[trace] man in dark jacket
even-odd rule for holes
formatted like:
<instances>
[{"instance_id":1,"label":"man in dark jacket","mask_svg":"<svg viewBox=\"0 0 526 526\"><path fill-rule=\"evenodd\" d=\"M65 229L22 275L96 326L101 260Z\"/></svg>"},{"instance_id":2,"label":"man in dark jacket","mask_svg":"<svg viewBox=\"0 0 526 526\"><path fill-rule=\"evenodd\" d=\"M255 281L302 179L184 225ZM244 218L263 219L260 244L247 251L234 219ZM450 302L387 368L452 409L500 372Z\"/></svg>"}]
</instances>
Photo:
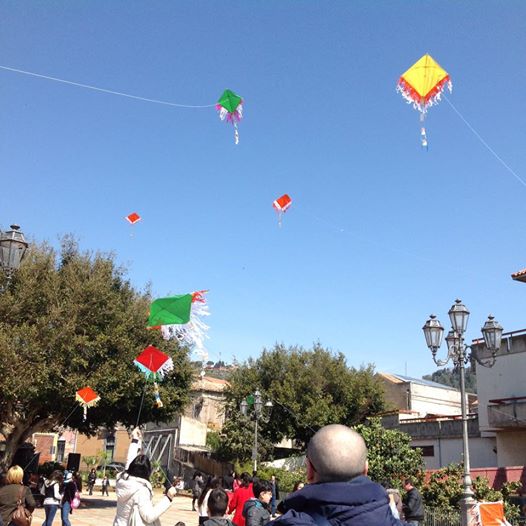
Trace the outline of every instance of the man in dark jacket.
<instances>
[{"instance_id":1,"label":"man in dark jacket","mask_svg":"<svg viewBox=\"0 0 526 526\"><path fill-rule=\"evenodd\" d=\"M307 479L310 484L283 501L285 513L270 524L274 526L329 526L334 523L340 526L401 526L402 522L394 518L389 505L389 499L385 490L382 486L373 482L366 476L368 468L367 461L367 451L363 438L357 433L344 425L329 425L319 430L310 441L307 450Z\"/></svg>"},{"instance_id":2,"label":"man in dark jacket","mask_svg":"<svg viewBox=\"0 0 526 526\"><path fill-rule=\"evenodd\" d=\"M413 485L413 481L410 479L406 479L404 483L404 489L406 490L406 494L403 500L403 510L406 522L415 526L418 526L420 522L424 520L424 508L421 495L417 489Z\"/></svg>"}]
</instances>

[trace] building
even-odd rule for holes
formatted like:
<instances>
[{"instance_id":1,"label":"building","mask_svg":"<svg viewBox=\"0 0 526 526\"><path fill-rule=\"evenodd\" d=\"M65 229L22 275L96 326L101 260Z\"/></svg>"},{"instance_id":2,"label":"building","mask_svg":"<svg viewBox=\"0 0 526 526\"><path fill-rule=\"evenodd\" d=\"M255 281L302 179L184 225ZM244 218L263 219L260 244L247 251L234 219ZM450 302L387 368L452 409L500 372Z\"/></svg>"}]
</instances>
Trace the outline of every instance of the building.
<instances>
[{"instance_id":1,"label":"building","mask_svg":"<svg viewBox=\"0 0 526 526\"><path fill-rule=\"evenodd\" d=\"M462 428L461 415L441 417L408 418L403 414L394 413L394 414L382 416L382 426L388 429L396 429L411 435L411 447L421 448L426 469L438 469L452 463L461 463L463 459ZM468 419L468 430L471 467L476 468L482 468L496 466L497 457L495 439L491 437L483 437L479 429L477 414L469 414Z\"/></svg>"},{"instance_id":2,"label":"building","mask_svg":"<svg viewBox=\"0 0 526 526\"><path fill-rule=\"evenodd\" d=\"M386 403L392 411L382 416L382 425L389 429L397 429L411 435L411 446L422 449L426 469L437 469L452 463L459 463L463 461L461 406L461 395L458 389L427 380L412 378L396 374L378 373L384 388ZM470 440L470 459L473 467L496 466L496 445L494 437L482 436L479 428L477 415L475 411L477 406L477 395L467 393L467 401L469 409L468 433Z\"/></svg>"},{"instance_id":3,"label":"building","mask_svg":"<svg viewBox=\"0 0 526 526\"><path fill-rule=\"evenodd\" d=\"M378 373L378 377L382 383L388 408L400 411L400 419L423 418L429 416L436 416L457 415L461 414L461 398L460 393L457 389L434 382L390 373ZM476 400L476 396L472 395L472 401Z\"/></svg>"},{"instance_id":4,"label":"building","mask_svg":"<svg viewBox=\"0 0 526 526\"><path fill-rule=\"evenodd\" d=\"M184 414L187 418L192 418L206 425L206 427L213 430L217 430L221 429L225 421L225 407L226 399L225 392L229 385L226 380L209 376L203 375L193 382L190 395L191 402L186 408Z\"/></svg>"},{"instance_id":5,"label":"building","mask_svg":"<svg viewBox=\"0 0 526 526\"><path fill-rule=\"evenodd\" d=\"M479 404L479 423L482 436L492 437L496 440L497 460L497 466L526 466L526 329L503 333L501 348L497 354L493 367L489 368L476 364L476 369ZM492 361L485 348L483 340L475 340L472 345L473 350L482 359ZM520 272L526 279L526 271Z\"/></svg>"}]
</instances>

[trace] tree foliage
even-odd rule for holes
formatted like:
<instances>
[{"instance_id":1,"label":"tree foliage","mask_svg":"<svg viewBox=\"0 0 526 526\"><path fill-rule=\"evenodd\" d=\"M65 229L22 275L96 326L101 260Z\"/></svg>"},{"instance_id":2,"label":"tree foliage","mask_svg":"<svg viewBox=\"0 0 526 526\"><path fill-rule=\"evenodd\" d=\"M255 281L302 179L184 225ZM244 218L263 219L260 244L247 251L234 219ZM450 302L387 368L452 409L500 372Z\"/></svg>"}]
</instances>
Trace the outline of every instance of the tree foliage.
<instances>
[{"instance_id":1,"label":"tree foliage","mask_svg":"<svg viewBox=\"0 0 526 526\"><path fill-rule=\"evenodd\" d=\"M433 381L456 389L460 389L460 382L459 373L456 368L444 368L433 372L432 374L423 376L423 379ZM477 391L477 385L475 371L474 367L467 367L465 373L465 383L467 392L476 393Z\"/></svg>"},{"instance_id":2,"label":"tree foliage","mask_svg":"<svg viewBox=\"0 0 526 526\"><path fill-rule=\"evenodd\" d=\"M239 403L259 388L264 402L271 401L273 408L264 407L260 425L260 436L263 442L277 443L285 437L295 438L301 446L305 445L316 430L329 423L340 423L351 426L364 421L366 417L382 411L384 407L383 389L374 375L374 369L372 365L359 368L349 367L343 354L334 354L315 343L312 349L307 350L296 346L287 348L279 344L270 350L264 350L259 358L249 360L233 371L229 379L230 387L227 393L227 415L229 419L222 434L223 454L232 453L231 459L243 460L251 449L245 441L253 431L252 422L239 416Z\"/></svg>"},{"instance_id":3,"label":"tree foliage","mask_svg":"<svg viewBox=\"0 0 526 526\"><path fill-rule=\"evenodd\" d=\"M187 402L187 393L192 377L186 350L171 342L164 342L157 331L145 331L150 296L136 291L126 279L124 270L117 267L111 255L81 253L72 239L64 239L60 253L45 245L31 247L21 267L14 275L11 283L0 282L6 289L0 296L0 376L3 380L0 401L0 433L7 439L3 463L8 464L19 445L35 432L56 430L65 424L84 433L93 434L99 426L114 427L118 422L128 426L135 425L144 388L145 390L141 421L167 421ZM169 353L174 361L174 369L160 385L164 408L155 408L153 395L143 376L133 364L133 359L147 344L153 344ZM98 405L89 409L87 421L83 421L81 408L75 401L75 391L89 384L102 398Z\"/></svg>"},{"instance_id":4,"label":"tree foliage","mask_svg":"<svg viewBox=\"0 0 526 526\"><path fill-rule=\"evenodd\" d=\"M463 493L462 480L463 482L463 468L462 464L452 464L436 471L432 474L428 483L423 487L422 494L426 505L441 512L451 512L459 509ZM483 477L477 477L473 482L474 499L478 501L494 502L503 500L506 518L514 524L519 517L520 513L518 506L511 504L509 500L510 495L517 492L521 486L521 482L509 482L504 484L501 490L496 490L490 487L487 479Z\"/></svg>"},{"instance_id":5,"label":"tree foliage","mask_svg":"<svg viewBox=\"0 0 526 526\"><path fill-rule=\"evenodd\" d=\"M387 483L389 487L401 489L403 480L408 477L422 481L425 468L421 450L410 448L411 438L407 433L396 430L389 430L382 427L379 418L372 418L367 423L358 425L355 429L364 439L368 450L369 476L375 481L381 483Z\"/></svg>"}]
</instances>

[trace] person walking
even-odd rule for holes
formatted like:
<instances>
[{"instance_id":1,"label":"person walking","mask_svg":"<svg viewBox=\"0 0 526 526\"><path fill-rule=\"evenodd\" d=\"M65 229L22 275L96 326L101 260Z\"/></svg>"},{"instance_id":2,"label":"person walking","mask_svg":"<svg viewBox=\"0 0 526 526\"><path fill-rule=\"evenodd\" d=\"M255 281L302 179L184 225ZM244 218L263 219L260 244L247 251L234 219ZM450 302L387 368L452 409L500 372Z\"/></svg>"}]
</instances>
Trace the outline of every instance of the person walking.
<instances>
[{"instance_id":1,"label":"person walking","mask_svg":"<svg viewBox=\"0 0 526 526\"><path fill-rule=\"evenodd\" d=\"M93 490L95 485L97 476L95 468L92 468L89 473L88 476L88 485L89 495L93 495Z\"/></svg>"},{"instance_id":2,"label":"person walking","mask_svg":"<svg viewBox=\"0 0 526 526\"><path fill-rule=\"evenodd\" d=\"M117 499L117 512L112 526L128 526L132 521L136 526L159 525L159 517L169 509L176 494L176 490L173 486L168 489L164 496L157 504L153 505L153 490L149 480L152 470L151 463L147 455L138 454L141 447L142 435L140 428L135 428L132 433L132 440L129 448L125 471L118 476L115 488Z\"/></svg>"},{"instance_id":3,"label":"person walking","mask_svg":"<svg viewBox=\"0 0 526 526\"><path fill-rule=\"evenodd\" d=\"M330 522L342 526L402 526L402 522L394 518L389 505L389 499L384 488L368 478L367 448L363 439L357 432L343 425L335 424L323 427L314 434L307 447L306 461L308 485L292 494L282 502L284 514L268 524L275 526L319 526Z\"/></svg>"},{"instance_id":4,"label":"person walking","mask_svg":"<svg viewBox=\"0 0 526 526\"><path fill-rule=\"evenodd\" d=\"M213 490L218 489L223 489L224 482L222 477L218 477L214 478L210 477L209 478L197 502L197 508L199 516L198 522L199 526L202 526L203 523L209 519L208 511L208 500L210 495Z\"/></svg>"},{"instance_id":5,"label":"person walking","mask_svg":"<svg viewBox=\"0 0 526 526\"><path fill-rule=\"evenodd\" d=\"M60 491L60 488L64 480L63 473L59 470L54 470L49 479L44 480L44 499L43 503L45 511L45 520L42 526L52 526L55 515L62 501L62 495Z\"/></svg>"},{"instance_id":6,"label":"person walking","mask_svg":"<svg viewBox=\"0 0 526 526\"><path fill-rule=\"evenodd\" d=\"M203 489L204 483L204 479L202 475L199 471L196 471L193 476L192 481L192 511L196 511L195 504L201 495Z\"/></svg>"},{"instance_id":7,"label":"person walking","mask_svg":"<svg viewBox=\"0 0 526 526\"><path fill-rule=\"evenodd\" d=\"M403 499L403 511L406 522L414 526L419 526L419 523L424 520L424 507L421 494L414 486L414 480L407 478L404 483L404 487L406 494Z\"/></svg>"},{"instance_id":8,"label":"person walking","mask_svg":"<svg viewBox=\"0 0 526 526\"><path fill-rule=\"evenodd\" d=\"M109 496L109 494L108 489L110 485L109 479L107 475L105 475L102 480L101 484L102 492L102 496L107 495L105 496Z\"/></svg>"},{"instance_id":9,"label":"person walking","mask_svg":"<svg viewBox=\"0 0 526 526\"><path fill-rule=\"evenodd\" d=\"M24 470L19 466L15 465L8 470L5 479L5 484L0 489L0 524L7 526L10 524L12 516L17 508L18 501L20 500L26 509L32 513L36 506L35 501L29 488L23 485Z\"/></svg>"},{"instance_id":10,"label":"person walking","mask_svg":"<svg viewBox=\"0 0 526 526\"><path fill-rule=\"evenodd\" d=\"M254 497L252 482L250 475L246 472L243 472L240 477L240 485L234 492L228 510L228 514L235 513L232 522L237 526L245 526L245 519L243 515L244 504L249 499Z\"/></svg>"},{"instance_id":11,"label":"person walking","mask_svg":"<svg viewBox=\"0 0 526 526\"><path fill-rule=\"evenodd\" d=\"M272 488L272 495L270 503L271 513L273 519L276 516L277 502L278 501L280 497L279 492L279 488L277 480L275 476L276 475L271 475L271 479L270 481Z\"/></svg>"},{"instance_id":12,"label":"person walking","mask_svg":"<svg viewBox=\"0 0 526 526\"><path fill-rule=\"evenodd\" d=\"M66 472L64 476L63 494L62 499L61 514L62 526L71 526L71 523L68 516L72 513L72 502L75 497L77 490L77 486L74 480L72 472Z\"/></svg>"}]
</instances>

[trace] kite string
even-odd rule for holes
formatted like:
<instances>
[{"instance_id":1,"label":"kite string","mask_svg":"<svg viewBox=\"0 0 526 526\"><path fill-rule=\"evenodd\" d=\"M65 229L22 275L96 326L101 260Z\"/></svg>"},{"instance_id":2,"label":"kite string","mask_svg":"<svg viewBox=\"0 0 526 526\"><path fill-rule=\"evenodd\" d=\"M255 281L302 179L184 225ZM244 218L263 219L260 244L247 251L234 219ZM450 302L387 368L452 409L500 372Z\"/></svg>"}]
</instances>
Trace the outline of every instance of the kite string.
<instances>
[{"instance_id":1,"label":"kite string","mask_svg":"<svg viewBox=\"0 0 526 526\"><path fill-rule=\"evenodd\" d=\"M502 165L507 170L524 186L526 187L526 181L519 176L495 151L473 127L467 120L453 104L445 94L443 94L443 97L450 106L459 117L479 140L486 148Z\"/></svg>"},{"instance_id":2,"label":"kite string","mask_svg":"<svg viewBox=\"0 0 526 526\"><path fill-rule=\"evenodd\" d=\"M35 77L41 78L83 88L105 93L129 98L142 101L175 107L184 108L208 108L215 107L215 104L203 105L190 105L182 104L156 99L148 98L117 91L106 89L91 85L75 82L59 78L10 67L0 65L0 69Z\"/></svg>"},{"instance_id":3,"label":"kite string","mask_svg":"<svg viewBox=\"0 0 526 526\"><path fill-rule=\"evenodd\" d=\"M142 410L144 399L146 388L146 384L145 382L143 389L140 405L137 418L136 425L135 427L139 427L140 418Z\"/></svg>"}]
</instances>

